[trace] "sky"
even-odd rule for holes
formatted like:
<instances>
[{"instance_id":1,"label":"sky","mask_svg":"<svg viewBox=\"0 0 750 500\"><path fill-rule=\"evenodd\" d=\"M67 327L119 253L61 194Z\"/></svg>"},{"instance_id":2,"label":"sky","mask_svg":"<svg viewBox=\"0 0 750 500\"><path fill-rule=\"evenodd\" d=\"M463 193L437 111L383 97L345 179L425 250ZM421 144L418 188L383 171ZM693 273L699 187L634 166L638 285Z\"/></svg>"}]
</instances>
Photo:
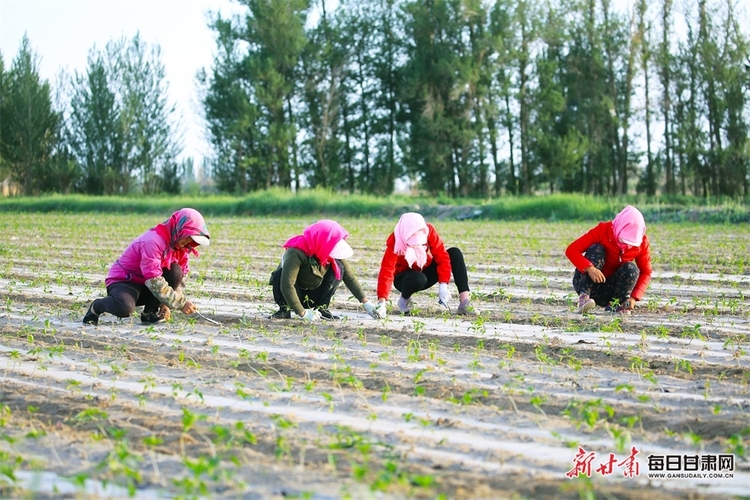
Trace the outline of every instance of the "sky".
<instances>
[{"instance_id":1,"label":"sky","mask_svg":"<svg viewBox=\"0 0 750 500\"><path fill-rule=\"evenodd\" d=\"M131 39L139 32L142 41L161 47L161 60L165 67L169 98L175 105L182 124L184 150L180 158L193 157L199 166L203 157L210 155L200 111L194 76L200 68L210 68L216 49L213 33L207 25L208 11L219 12L226 17L242 10L231 0L0 0L0 48L7 70L16 55L24 33L28 36L33 50L39 58L39 74L54 86L62 69L69 74L86 71L88 53L94 46L102 50L110 40Z\"/></svg>"}]
</instances>

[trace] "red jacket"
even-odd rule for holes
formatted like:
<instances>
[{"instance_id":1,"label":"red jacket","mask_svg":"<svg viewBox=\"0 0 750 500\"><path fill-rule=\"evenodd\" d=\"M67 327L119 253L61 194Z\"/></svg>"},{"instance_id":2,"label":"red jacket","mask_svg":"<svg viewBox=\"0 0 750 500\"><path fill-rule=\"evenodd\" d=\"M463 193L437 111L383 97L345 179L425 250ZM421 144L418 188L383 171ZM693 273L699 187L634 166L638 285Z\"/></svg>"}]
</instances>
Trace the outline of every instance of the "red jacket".
<instances>
[{"instance_id":1,"label":"red jacket","mask_svg":"<svg viewBox=\"0 0 750 500\"><path fill-rule=\"evenodd\" d=\"M378 277L377 294L378 298L388 299L391 291L395 275L410 269L404 255L398 255L394 252L395 242L395 236L392 232L386 241L386 249L382 259ZM437 266L438 283L449 283L452 271L449 257L443 242L433 226L427 222L429 232L427 242L427 258L424 268L428 267L434 260ZM412 269L421 270L415 263Z\"/></svg>"},{"instance_id":2,"label":"red jacket","mask_svg":"<svg viewBox=\"0 0 750 500\"><path fill-rule=\"evenodd\" d=\"M652 268L650 260L650 247L648 239L645 234L640 247L632 247L623 253L615 240L611 221L600 223L592 229L571 243L567 248L565 254L580 273L593 264L583 255L590 246L598 243L604 246L605 252L605 261L602 272L606 278L610 278L622 263L634 261L641 272L630 297L641 300L651 279L652 273Z\"/></svg>"}]
</instances>

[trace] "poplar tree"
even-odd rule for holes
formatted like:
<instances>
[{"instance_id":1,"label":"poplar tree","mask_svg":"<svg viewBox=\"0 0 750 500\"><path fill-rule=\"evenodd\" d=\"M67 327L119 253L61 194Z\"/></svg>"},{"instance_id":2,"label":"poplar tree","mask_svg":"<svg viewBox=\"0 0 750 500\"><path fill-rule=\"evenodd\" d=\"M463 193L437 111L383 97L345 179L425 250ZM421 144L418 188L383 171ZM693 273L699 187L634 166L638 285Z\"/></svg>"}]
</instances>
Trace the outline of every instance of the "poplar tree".
<instances>
[{"instance_id":1,"label":"poplar tree","mask_svg":"<svg viewBox=\"0 0 750 500\"><path fill-rule=\"evenodd\" d=\"M248 50L242 62L243 67L248 71L244 75L252 89L261 115L262 144L260 164L265 180L264 187L276 186L300 188L299 167L296 157L296 140L297 134L295 89L298 81L297 65L307 42L304 29L308 7L306 0L242 0L249 10L242 25L237 28L236 35L247 44Z\"/></svg>"},{"instance_id":2,"label":"poplar tree","mask_svg":"<svg viewBox=\"0 0 750 500\"><path fill-rule=\"evenodd\" d=\"M300 121L306 132L303 155L305 159L304 171L311 186L328 188L353 190L354 180L353 172L347 172L342 169L343 154L346 143L340 136L343 125L347 120L341 116L347 112L345 89L345 68L347 64L346 41L339 25L326 10L325 0L319 2L320 22L306 34L308 42L300 58L301 64L302 92L305 109Z\"/></svg>"},{"instance_id":3,"label":"poplar tree","mask_svg":"<svg viewBox=\"0 0 750 500\"><path fill-rule=\"evenodd\" d=\"M76 161L81 166L82 176L78 188L87 194L117 194L123 185L122 178L122 139L119 124L120 108L113 90L110 85L105 61L100 53L92 49L89 53L87 71L81 75L77 73L73 76L69 123L67 130L67 142Z\"/></svg>"},{"instance_id":4,"label":"poplar tree","mask_svg":"<svg viewBox=\"0 0 750 500\"><path fill-rule=\"evenodd\" d=\"M264 153L262 133L259 121L261 113L254 99L251 86L248 81L239 48L240 42L235 35L231 20L216 16L211 23L217 34L218 53L211 73L201 70L196 77L201 88L203 109L208 129L209 140L214 149L211 173L215 179L217 188L226 192L241 194L251 190L262 189L270 185L260 163Z\"/></svg>"},{"instance_id":5,"label":"poplar tree","mask_svg":"<svg viewBox=\"0 0 750 500\"><path fill-rule=\"evenodd\" d=\"M637 6L638 20L637 34L640 40L640 64L643 80L644 106L644 121L646 152L646 164L640 185L647 195L652 196L656 195L656 179L657 173L652 149L651 88L651 63L652 59L651 36L651 23L648 17L648 0L638 0Z\"/></svg>"},{"instance_id":6,"label":"poplar tree","mask_svg":"<svg viewBox=\"0 0 750 500\"><path fill-rule=\"evenodd\" d=\"M86 73L76 73L71 81L72 93L67 131L68 143L71 153L81 167L83 175L79 187L82 191L92 194L125 194L135 190L148 194L162 192L163 184L173 191L175 184L174 177L179 175L176 158L182 148L178 136L174 105L168 104L168 87L158 45L150 47L136 35L132 40L123 39L109 42L104 50L90 49Z\"/></svg>"},{"instance_id":7,"label":"poplar tree","mask_svg":"<svg viewBox=\"0 0 750 500\"><path fill-rule=\"evenodd\" d=\"M31 47L28 37L24 34L17 54L13 60L9 72L1 71L0 92L0 157L10 173L10 177L21 184L23 193L28 195L49 190L49 186L45 181L46 170L51 160L58 136L56 132L61 116L53 109L50 83L40 78L38 70L39 58Z\"/></svg>"},{"instance_id":8,"label":"poplar tree","mask_svg":"<svg viewBox=\"0 0 750 500\"><path fill-rule=\"evenodd\" d=\"M358 81L362 81L358 91L368 90L362 97L359 105L363 122L362 131L369 131L362 137L368 141L363 144L363 151L371 161L371 168L367 168L360 177L362 189L373 194L390 194L394 188L395 181L406 173L407 132L404 117L404 103L400 97L405 76L399 61L406 59L406 53L402 21L398 15L399 3L394 0L381 0L374 2L363 0L361 29L371 34L372 45L369 47L363 43L357 52Z\"/></svg>"}]
</instances>

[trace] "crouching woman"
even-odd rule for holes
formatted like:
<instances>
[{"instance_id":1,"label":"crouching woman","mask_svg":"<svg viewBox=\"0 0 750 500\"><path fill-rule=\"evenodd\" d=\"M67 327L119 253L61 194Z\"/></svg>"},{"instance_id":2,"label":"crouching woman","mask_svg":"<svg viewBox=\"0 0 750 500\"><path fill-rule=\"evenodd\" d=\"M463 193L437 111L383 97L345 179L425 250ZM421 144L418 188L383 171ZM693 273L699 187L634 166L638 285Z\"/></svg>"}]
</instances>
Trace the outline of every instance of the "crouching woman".
<instances>
[{"instance_id":1,"label":"crouching woman","mask_svg":"<svg viewBox=\"0 0 750 500\"><path fill-rule=\"evenodd\" d=\"M170 318L172 309L180 310L186 314L193 314L197 309L185 296L185 278L189 271L189 255L198 255L196 248L200 245L206 246L210 244L210 238L203 216L196 210L184 207L164 222L150 229L131 242L121 256L111 265L105 281L108 296L92 301L83 319L83 324L97 325L101 314L108 313L121 318L132 316L137 306L144 306L141 318L142 323L158 323Z\"/></svg>"},{"instance_id":2,"label":"crouching woman","mask_svg":"<svg viewBox=\"0 0 750 500\"><path fill-rule=\"evenodd\" d=\"M642 300L652 275L649 240L645 233L646 228L643 216L634 206L626 206L612 221L602 222L574 241L568 246L565 253L576 269L573 278L573 286L579 298L575 313L588 313L597 305L605 307L605 311L621 314L630 314L638 301Z\"/></svg>"},{"instance_id":3,"label":"crouching woman","mask_svg":"<svg viewBox=\"0 0 750 500\"><path fill-rule=\"evenodd\" d=\"M336 221L324 219L308 226L304 229L303 234L292 237L282 246L285 248L280 265L271 275L269 284L273 286L273 298L280 309L271 316L275 319L288 319L294 316L307 321L315 321L321 318L330 320L337 319L329 310L330 304L334 294L342 280L348 289L361 303L368 314L373 315L374 306L366 297L348 261L353 254L353 249L345 240L349 233Z\"/></svg>"}]
</instances>

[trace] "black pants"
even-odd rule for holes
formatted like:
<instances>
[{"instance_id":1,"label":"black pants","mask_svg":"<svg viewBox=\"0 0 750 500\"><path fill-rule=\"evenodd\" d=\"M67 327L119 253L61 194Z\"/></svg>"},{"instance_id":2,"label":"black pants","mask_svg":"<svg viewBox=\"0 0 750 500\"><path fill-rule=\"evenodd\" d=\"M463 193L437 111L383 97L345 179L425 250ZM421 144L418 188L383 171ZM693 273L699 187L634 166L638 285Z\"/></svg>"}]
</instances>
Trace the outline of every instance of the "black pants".
<instances>
[{"instance_id":1,"label":"black pants","mask_svg":"<svg viewBox=\"0 0 750 500\"><path fill-rule=\"evenodd\" d=\"M118 317L122 318L131 316L137 306L144 306L144 313L154 312L158 311L161 301L153 295L146 285L124 281L114 283L107 287L108 297L94 300L93 307L93 313L100 314L106 312ZM174 262L169 269L163 268L163 275L170 287L176 290L183 280L183 273L179 264Z\"/></svg>"},{"instance_id":2,"label":"black pants","mask_svg":"<svg viewBox=\"0 0 750 500\"><path fill-rule=\"evenodd\" d=\"M332 266L329 267L320 285L314 289L303 289L295 282L295 290L300 301L305 309L311 309L315 308L328 309L331 301L336 290L344 277L344 267L341 261L337 259L337 263L341 272L341 279L336 279ZM281 279L282 269L280 267L271 274L271 282L274 300L279 307L284 309L288 309L288 304L281 290Z\"/></svg>"},{"instance_id":3,"label":"black pants","mask_svg":"<svg viewBox=\"0 0 750 500\"><path fill-rule=\"evenodd\" d=\"M623 262L611 277L607 278L604 283L594 283L587 273L576 270L573 276L573 285L577 294L587 293L600 306L604 307L608 305L616 298L621 305L630 295L639 277L640 272L635 262ZM585 251L585 256L597 269L602 270L605 262L605 248L600 244L594 244Z\"/></svg>"},{"instance_id":4,"label":"black pants","mask_svg":"<svg viewBox=\"0 0 750 500\"><path fill-rule=\"evenodd\" d=\"M402 296L407 299L416 292L428 289L437 283L438 279L436 262L434 260L431 264L420 271L409 269L398 274L394 278L394 287L401 292ZM453 278L459 293L469 291L467 271L463 255L460 249L453 247L446 250L448 251L452 270Z\"/></svg>"}]
</instances>

